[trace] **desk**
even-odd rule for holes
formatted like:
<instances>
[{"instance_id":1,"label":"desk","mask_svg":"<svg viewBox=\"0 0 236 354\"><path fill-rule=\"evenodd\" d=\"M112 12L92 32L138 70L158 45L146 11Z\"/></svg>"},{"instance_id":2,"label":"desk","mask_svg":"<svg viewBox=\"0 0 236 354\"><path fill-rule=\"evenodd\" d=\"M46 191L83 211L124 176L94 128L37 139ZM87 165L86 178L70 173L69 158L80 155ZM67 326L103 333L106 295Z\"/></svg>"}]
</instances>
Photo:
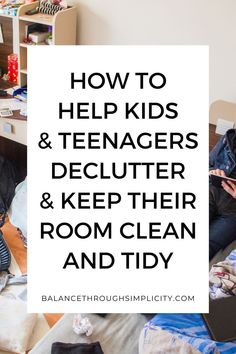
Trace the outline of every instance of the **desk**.
<instances>
[{"instance_id":1,"label":"desk","mask_svg":"<svg viewBox=\"0 0 236 354\"><path fill-rule=\"evenodd\" d=\"M26 120L18 118L18 119L10 117L8 118L0 118L0 137L4 137L10 140L23 144L23 145L27 145L27 125ZM10 133L4 132L4 125L7 123L11 124L12 128L12 132Z\"/></svg>"},{"instance_id":2,"label":"desk","mask_svg":"<svg viewBox=\"0 0 236 354\"><path fill-rule=\"evenodd\" d=\"M14 115L8 118L0 118L0 154L6 157L10 160L14 162L19 172L19 176L20 180L24 179L27 173L27 145L26 147L27 141L27 118L21 115L19 111L13 111ZM12 133L5 133L3 129L5 123L10 123L12 126ZM0 79L0 88L5 89L13 86L13 85ZM9 99L13 97L9 95ZM3 97L4 99L7 97Z\"/></svg>"}]
</instances>

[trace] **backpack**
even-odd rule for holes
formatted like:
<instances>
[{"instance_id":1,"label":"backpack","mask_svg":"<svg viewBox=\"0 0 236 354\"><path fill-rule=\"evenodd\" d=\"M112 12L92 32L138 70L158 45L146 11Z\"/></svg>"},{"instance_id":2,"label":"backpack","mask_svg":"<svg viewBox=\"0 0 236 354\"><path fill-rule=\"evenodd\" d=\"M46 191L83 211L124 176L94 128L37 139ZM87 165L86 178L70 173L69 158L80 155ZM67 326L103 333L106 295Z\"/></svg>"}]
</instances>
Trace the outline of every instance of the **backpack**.
<instances>
[{"instance_id":1,"label":"backpack","mask_svg":"<svg viewBox=\"0 0 236 354\"><path fill-rule=\"evenodd\" d=\"M17 177L16 171L13 165L7 159L0 155L0 227L2 227L5 221L5 218L14 196ZM7 245L4 240L2 232L0 229L0 271L4 271L8 270L11 262L11 257L10 252Z\"/></svg>"},{"instance_id":2,"label":"backpack","mask_svg":"<svg viewBox=\"0 0 236 354\"><path fill-rule=\"evenodd\" d=\"M10 206L14 196L17 179L16 169L15 168L11 162L2 156L0 154L0 227L2 227L4 223L6 214Z\"/></svg>"}]
</instances>

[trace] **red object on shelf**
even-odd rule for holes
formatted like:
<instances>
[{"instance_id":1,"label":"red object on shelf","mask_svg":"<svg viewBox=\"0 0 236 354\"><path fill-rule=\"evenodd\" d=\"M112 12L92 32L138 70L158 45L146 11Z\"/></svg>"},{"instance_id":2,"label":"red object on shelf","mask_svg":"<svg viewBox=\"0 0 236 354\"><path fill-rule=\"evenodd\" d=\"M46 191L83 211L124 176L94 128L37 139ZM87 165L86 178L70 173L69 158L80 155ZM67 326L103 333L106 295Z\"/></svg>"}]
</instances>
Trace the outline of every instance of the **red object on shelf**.
<instances>
[{"instance_id":1,"label":"red object on shelf","mask_svg":"<svg viewBox=\"0 0 236 354\"><path fill-rule=\"evenodd\" d=\"M12 83L17 83L18 79L18 58L17 54L12 54L8 55L8 81Z\"/></svg>"}]
</instances>

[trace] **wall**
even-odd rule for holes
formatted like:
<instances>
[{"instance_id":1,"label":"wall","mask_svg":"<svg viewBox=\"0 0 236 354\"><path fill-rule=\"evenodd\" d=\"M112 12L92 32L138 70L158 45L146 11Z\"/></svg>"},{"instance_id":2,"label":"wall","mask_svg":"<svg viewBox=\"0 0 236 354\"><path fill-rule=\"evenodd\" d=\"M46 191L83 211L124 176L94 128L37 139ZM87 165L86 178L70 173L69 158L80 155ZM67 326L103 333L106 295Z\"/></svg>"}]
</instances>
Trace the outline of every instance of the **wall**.
<instances>
[{"instance_id":1,"label":"wall","mask_svg":"<svg viewBox=\"0 0 236 354\"><path fill-rule=\"evenodd\" d=\"M210 45L210 103L217 99L222 99L236 102L236 76L235 72L236 60L236 0L72 0L78 8L78 44L199 44L206 44Z\"/></svg>"},{"instance_id":2,"label":"wall","mask_svg":"<svg viewBox=\"0 0 236 354\"><path fill-rule=\"evenodd\" d=\"M210 121L211 123L216 125L217 123L218 118L222 118L226 120L235 122L236 112L236 103L229 102L221 100L218 100L211 104L210 109Z\"/></svg>"}]
</instances>

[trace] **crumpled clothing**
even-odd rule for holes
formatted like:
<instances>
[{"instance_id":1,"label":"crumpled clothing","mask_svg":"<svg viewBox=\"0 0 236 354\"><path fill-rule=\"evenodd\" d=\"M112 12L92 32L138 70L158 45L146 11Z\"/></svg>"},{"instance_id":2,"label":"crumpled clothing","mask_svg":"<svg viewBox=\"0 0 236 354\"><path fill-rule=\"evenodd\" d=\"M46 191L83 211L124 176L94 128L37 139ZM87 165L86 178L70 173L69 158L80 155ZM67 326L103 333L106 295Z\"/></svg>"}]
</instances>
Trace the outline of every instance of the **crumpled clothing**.
<instances>
[{"instance_id":1,"label":"crumpled clothing","mask_svg":"<svg viewBox=\"0 0 236 354\"><path fill-rule=\"evenodd\" d=\"M7 272L3 271L5 272L0 272L0 293L2 292L4 288L5 288L9 285L13 285L26 284L27 282L27 274L23 274L20 276L16 276Z\"/></svg>"},{"instance_id":2,"label":"crumpled clothing","mask_svg":"<svg viewBox=\"0 0 236 354\"><path fill-rule=\"evenodd\" d=\"M83 318L80 314L76 314L74 317L73 322L73 326L72 326L75 333L79 335L80 334L86 334L86 336L90 336L93 332L93 327L89 319L86 317Z\"/></svg>"},{"instance_id":3,"label":"crumpled clothing","mask_svg":"<svg viewBox=\"0 0 236 354\"><path fill-rule=\"evenodd\" d=\"M11 296L2 296L1 294L0 299L0 351L6 351L12 353L25 353L29 348L29 344L32 333L37 320L38 316L37 314L31 314L27 313L27 303L17 298L14 299L12 295Z\"/></svg>"},{"instance_id":4,"label":"crumpled clothing","mask_svg":"<svg viewBox=\"0 0 236 354\"><path fill-rule=\"evenodd\" d=\"M223 261L213 265L210 271L209 277L210 285L210 297L213 299L217 299L234 295L236 295L236 250L233 250L227 258Z\"/></svg>"},{"instance_id":5,"label":"crumpled clothing","mask_svg":"<svg viewBox=\"0 0 236 354\"><path fill-rule=\"evenodd\" d=\"M19 233L20 237L23 242L24 246L27 248L27 237L24 236L22 232L18 227L17 230Z\"/></svg>"},{"instance_id":6,"label":"crumpled clothing","mask_svg":"<svg viewBox=\"0 0 236 354\"><path fill-rule=\"evenodd\" d=\"M147 328L147 324L141 333L139 341L139 354L164 354L162 353L169 354L202 354L200 352L189 344L178 338L172 334L167 332L167 331L157 327L151 325Z\"/></svg>"},{"instance_id":7,"label":"crumpled clothing","mask_svg":"<svg viewBox=\"0 0 236 354\"><path fill-rule=\"evenodd\" d=\"M74 344L66 343L56 342L52 344L51 354L104 354L101 347L99 342L91 343L90 344L84 343L80 343Z\"/></svg>"}]
</instances>

